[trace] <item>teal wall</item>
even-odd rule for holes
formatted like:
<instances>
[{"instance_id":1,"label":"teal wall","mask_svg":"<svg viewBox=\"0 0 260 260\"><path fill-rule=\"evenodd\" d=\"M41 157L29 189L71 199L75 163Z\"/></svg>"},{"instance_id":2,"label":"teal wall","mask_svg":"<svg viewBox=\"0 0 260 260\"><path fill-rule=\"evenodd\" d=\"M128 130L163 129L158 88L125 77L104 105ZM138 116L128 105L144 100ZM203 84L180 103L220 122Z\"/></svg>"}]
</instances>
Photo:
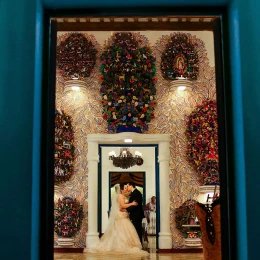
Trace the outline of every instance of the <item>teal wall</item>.
<instances>
[{"instance_id":1,"label":"teal wall","mask_svg":"<svg viewBox=\"0 0 260 260\"><path fill-rule=\"evenodd\" d=\"M106 1L102 0L91 1L81 0L0 0L0 115L1 147L0 152L1 168L1 212L0 216L1 230L1 259L29 259L38 260L39 213L40 131L41 85L42 15L42 5L51 9L58 8L101 7L132 7L145 6L154 7L158 6L158 0L141 0L135 1L127 0L119 2L115 0ZM230 154L234 156L230 162L234 167L235 177L233 181L235 185L236 200L235 200L238 231L236 235L238 243L238 260L258 259L258 244L260 229L258 225L258 217L260 213L260 198L257 193L260 180L258 166L260 141L259 134L260 119L259 115L260 107L260 94L258 76L260 72L260 54L259 50L260 42L260 32L258 19L260 14L260 2L256 0L232 0L160 0L160 6L219 6L228 5L230 37L230 51L226 53L231 66L231 83L227 87L230 94L228 110L229 118L228 125L233 126L231 134L234 143L229 146Z\"/></svg>"},{"instance_id":2,"label":"teal wall","mask_svg":"<svg viewBox=\"0 0 260 260\"><path fill-rule=\"evenodd\" d=\"M1 250L3 254L0 259L30 259L31 249L31 239L32 227L31 223L32 213L32 191L33 173L39 166L35 164L34 170L32 163L33 159L34 103L35 87L40 87L40 85L35 86L35 45L36 5L36 1L26 0L22 1L18 0L1 0L0 3L0 126L1 153L0 158L1 164L0 168L1 180L1 187L0 191L1 197L0 215L1 231Z\"/></svg>"},{"instance_id":3,"label":"teal wall","mask_svg":"<svg viewBox=\"0 0 260 260\"><path fill-rule=\"evenodd\" d=\"M239 89L241 86L241 91L238 91L233 100L236 102L235 98L242 99L243 107L241 116L237 111L237 122L235 131L239 132L242 127L244 130L244 143L242 137L237 139L241 142L236 148L240 150L244 147L244 157L246 193L247 230L248 255L248 259L259 259L259 245L258 241L260 236L260 228L257 223L260 212L260 197L258 193L260 185L259 163L260 133L259 129L260 125L260 118L259 114L260 108L260 85L259 81L260 69L260 53L259 49L260 43L260 25L259 21L260 13L260 1L256 0L250 0L246 1L241 0L234 2L232 15L234 14L235 18L233 23L235 27L239 27L238 33L233 39L233 43L232 47L235 49L238 47L234 40L239 38L240 46L240 50L234 58L232 65L236 66L240 66L241 73L237 75L233 75L234 84L232 86L233 89ZM241 161L237 161L237 173L241 173L238 177L244 175L239 168L242 164L242 156ZM237 190L238 197L237 206L239 212L241 200L241 195L239 190ZM237 224L239 228L244 222L242 218ZM242 185L243 180L241 177L240 184ZM241 151L236 151L237 155Z\"/></svg>"}]
</instances>

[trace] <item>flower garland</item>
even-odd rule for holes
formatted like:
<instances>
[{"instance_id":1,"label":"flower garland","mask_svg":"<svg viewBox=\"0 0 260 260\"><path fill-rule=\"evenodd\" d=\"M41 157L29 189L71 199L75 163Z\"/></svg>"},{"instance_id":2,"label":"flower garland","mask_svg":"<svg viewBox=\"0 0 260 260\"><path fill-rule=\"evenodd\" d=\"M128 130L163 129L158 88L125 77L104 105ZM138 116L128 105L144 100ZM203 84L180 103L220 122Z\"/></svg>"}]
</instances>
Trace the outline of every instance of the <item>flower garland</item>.
<instances>
[{"instance_id":1,"label":"flower garland","mask_svg":"<svg viewBox=\"0 0 260 260\"><path fill-rule=\"evenodd\" d=\"M151 51L149 47L139 47L140 40L135 33L113 33L112 40L110 46L107 46L106 49L101 56L102 65L99 67L102 74L101 79L101 87L103 110L103 117L108 123L108 130L112 132L129 131L137 131L141 132L148 129L148 124L154 117L154 107L156 103L155 98L156 91L155 84L157 80L154 76L156 71L155 64L155 58L151 55Z\"/></svg>"},{"instance_id":2,"label":"flower garland","mask_svg":"<svg viewBox=\"0 0 260 260\"><path fill-rule=\"evenodd\" d=\"M55 120L55 150L54 155L55 159L54 166L54 181L55 185L62 183L70 179L70 178L74 173L74 152L75 148L73 143L74 141L74 132L72 128L71 117L64 112L60 113L56 109Z\"/></svg>"},{"instance_id":3,"label":"flower garland","mask_svg":"<svg viewBox=\"0 0 260 260\"><path fill-rule=\"evenodd\" d=\"M94 46L91 40L84 35L80 33L71 33L65 40L61 41L57 48L56 54L57 56L57 66L61 71L62 74L65 79L69 80L75 77L82 80L86 77L89 77L91 73L96 62L96 57L97 51Z\"/></svg>"},{"instance_id":4,"label":"flower garland","mask_svg":"<svg viewBox=\"0 0 260 260\"><path fill-rule=\"evenodd\" d=\"M197 79L199 71L199 61L198 56L194 48L195 44L193 44L188 34L182 33L175 33L170 39L167 45L165 50L162 54L161 61L161 67L162 73L164 78L170 80L177 79L181 77L187 78L193 80Z\"/></svg>"},{"instance_id":5,"label":"flower garland","mask_svg":"<svg viewBox=\"0 0 260 260\"><path fill-rule=\"evenodd\" d=\"M187 232L187 229L182 225L188 225L192 222L191 221L195 222L196 215L195 212L195 204L198 202L195 200L190 200L192 199L185 201L180 207L175 209L175 216L176 228L182 233L185 238L193 238L200 237L201 235L201 231Z\"/></svg>"},{"instance_id":6,"label":"flower garland","mask_svg":"<svg viewBox=\"0 0 260 260\"><path fill-rule=\"evenodd\" d=\"M80 230L82 223L84 215L83 212L83 206L79 204L79 203L75 198L73 201L73 199L69 197L65 197L61 199L59 197L58 201L55 206L54 213L54 230L57 234L58 236L63 237L72 237Z\"/></svg>"},{"instance_id":7,"label":"flower garland","mask_svg":"<svg viewBox=\"0 0 260 260\"><path fill-rule=\"evenodd\" d=\"M207 101L203 101L202 105L198 105L188 118L187 123L186 135L188 140L187 153L187 158L194 168L199 174L201 178L201 183L204 185L219 185L219 175L218 168L219 170L218 147L218 139L217 106L215 102L210 100L205 100Z\"/></svg>"}]
</instances>

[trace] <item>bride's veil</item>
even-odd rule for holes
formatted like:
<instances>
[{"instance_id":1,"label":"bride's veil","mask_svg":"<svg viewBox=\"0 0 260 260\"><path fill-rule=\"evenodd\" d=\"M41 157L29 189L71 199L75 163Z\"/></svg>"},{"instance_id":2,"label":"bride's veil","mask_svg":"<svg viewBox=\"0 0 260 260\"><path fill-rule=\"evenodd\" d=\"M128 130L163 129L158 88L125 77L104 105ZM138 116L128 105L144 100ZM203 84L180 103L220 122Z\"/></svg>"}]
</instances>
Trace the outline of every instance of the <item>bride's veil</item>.
<instances>
[{"instance_id":1,"label":"bride's veil","mask_svg":"<svg viewBox=\"0 0 260 260\"><path fill-rule=\"evenodd\" d=\"M115 192L112 199L112 203L111 206L112 204L110 211L110 217L109 217L110 219L115 217L119 210L119 206L118 197L120 193L120 184L117 184L113 187L115 188Z\"/></svg>"},{"instance_id":2,"label":"bride's veil","mask_svg":"<svg viewBox=\"0 0 260 260\"><path fill-rule=\"evenodd\" d=\"M117 184L113 187L115 188L115 192L112 199L112 202L109 216L108 225L106 229L106 232L108 232L111 227L113 230L113 225L120 208L119 207L118 197L120 193L120 184Z\"/></svg>"}]
</instances>

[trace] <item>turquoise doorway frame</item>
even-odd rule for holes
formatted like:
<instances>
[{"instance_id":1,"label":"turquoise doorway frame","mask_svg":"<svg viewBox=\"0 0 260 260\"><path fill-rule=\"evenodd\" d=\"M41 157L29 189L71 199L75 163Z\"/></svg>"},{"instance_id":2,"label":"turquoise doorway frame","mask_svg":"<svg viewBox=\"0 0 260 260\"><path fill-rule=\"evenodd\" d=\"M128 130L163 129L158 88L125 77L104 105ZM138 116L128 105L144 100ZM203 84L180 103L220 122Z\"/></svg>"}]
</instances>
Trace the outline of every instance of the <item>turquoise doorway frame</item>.
<instances>
[{"instance_id":1,"label":"turquoise doorway frame","mask_svg":"<svg viewBox=\"0 0 260 260\"><path fill-rule=\"evenodd\" d=\"M61 12L62 11L57 10L59 11L53 11L55 12L51 11L48 15L49 15L49 18L55 14L56 12L56 14L60 14L63 13L64 16L67 12L68 15L67 11L63 12L65 11ZM223 214L229 216L230 213L229 208L231 207L229 207L225 210L228 210L228 214L226 211L225 213L227 213L227 214ZM223 193L221 194L226 194L230 191L227 190L225 190L221 192ZM227 224L229 225L225 225L228 227L230 226L230 223ZM227 188L227 185L224 184L224 187ZM84 11L81 11L83 10L79 11L81 13ZM225 251L227 250L223 251L223 253L228 251ZM228 242L228 246L230 243L231 242ZM226 169L226 164L224 166ZM228 235L229 239L231 238ZM173 12L176 12L176 8L175 11ZM229 249L228 252L230 253ZM52 240L47 240L50 241ZM222 57L221 55L220 57ZM70 14L71 16L71 13ZM223 63L223 60L222 61ZM228 196L227 197L228 199Z\"/></svg>"}]
</instances>

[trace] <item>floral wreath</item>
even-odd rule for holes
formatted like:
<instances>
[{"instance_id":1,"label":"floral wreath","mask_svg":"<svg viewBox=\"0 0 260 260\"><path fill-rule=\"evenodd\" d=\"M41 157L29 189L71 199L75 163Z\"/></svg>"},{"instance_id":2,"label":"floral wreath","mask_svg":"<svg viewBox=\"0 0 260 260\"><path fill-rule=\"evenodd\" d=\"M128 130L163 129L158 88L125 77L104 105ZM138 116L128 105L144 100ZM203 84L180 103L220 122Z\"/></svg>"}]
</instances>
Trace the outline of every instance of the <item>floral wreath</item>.
<instances>
[{"instance_id":1,"label":"floral wreath","mask_svg":"<svg viewBox=\"0 0 260 260\"><path fill-rule=\"evenodd\" d=\"M70 33L58 43L56 54L57 58L57 65L58 69L60 69L62 74L65 79L69 80L75 77L82 80L87 77L89 77L91 73L96 62L96 57L97 51L94 46L92 38L86 34L78 33Z\"/></svg>"},{"instance_id":2,"label":"floral wreath","mask_svg":"<svg viewBox=\"0 0 260 260\"><path fill-rule=\"evenodd\" d=\"M182 77L192 80L196 80L198 76L199 70L199 61L196 49L195 51L196 44L193 44L190 34L180 33L178 32L171 35L164 51L161 58L161 70L164 78L168 80L173 80ZM179 60L180 62L176 62Z\"/></svg>"},{"instance_id":3,"label":"floral wreath","mask_svg":"<svg viewBox=\"0 0 260 260\"><path fill-rule=\"evenodd\" d=\"M186 134L188 140L187 149L187 158L190 163L199 174L201 178L200 182L204 185L219 185L219 167L218 144L218 125L217 106L215 102L210 100L202 101L202 105L198 105L194 111L188 116Z\"/></svg>"},{"instance_id":4,"label":"floral wreath","mask_svg":"<svg viewBox=\"0 0 260 260\"><path fill-rule=\"evenodd\" d=\"M59 198L57 203L55 204L54 215L54 230L60 238L61 237L73 237L80 230L82 223L84 215L83 212L83 207L75 198L74 200L70 197L65 197L61 199Z\"/></svg>"},{"instance_id":5,"label":"floral wreath","mask_svg":"<svg viewBox=\"0 0 260 260\"><path fill-rule=\"evenodd\" d=\"M55 161L54 162L54 181L55 185L68 181L74 173L74 160L75 156L74 153L75 149L74 144L74 132L72 128L72 121L70 116L63 111L61 113L56 110L55 117L55 148L54 157Z\"/></svg>"},{"instance_id":6,"label":"floral wreath","mask_svg":"<svg viewBox=\"0 0 260 260\"><path fill-rule=\"evenodd\" d=\"M139 47L144 39L140 35L133 33L119 32L121 33L114 33L110 41L110 45L107 45L105 50L101 56L102 65L99 67L102 74L101 79L101 86L100 90L102 94L103 114L103 118L108 122L108 130L112 132L131 131L141 132L148 129L148 124L154 117L154 107L156 103L156 92L155 83L158 80L154 77L156 72L155 63L155 59L151 53L151 49L147 46Z\"/></svg>"},{"instance_id":7,"label":"floral wreath","mask_svg":"<svg viewBox=\"0 0 260 260\"><path fill-rule=\"evenodd\" d=\"M176 227L182 234L185 238L190 238L201 237L201 233L200 231L196 231L188 233L185 227L182 226L185 225L189 225L192 218L194 222L196 217L195 210L195 204L198 202L195 200L190 200L192 199L185 201L180 207L175 209L175 219Z\"/></svg>"}]
</instances>

